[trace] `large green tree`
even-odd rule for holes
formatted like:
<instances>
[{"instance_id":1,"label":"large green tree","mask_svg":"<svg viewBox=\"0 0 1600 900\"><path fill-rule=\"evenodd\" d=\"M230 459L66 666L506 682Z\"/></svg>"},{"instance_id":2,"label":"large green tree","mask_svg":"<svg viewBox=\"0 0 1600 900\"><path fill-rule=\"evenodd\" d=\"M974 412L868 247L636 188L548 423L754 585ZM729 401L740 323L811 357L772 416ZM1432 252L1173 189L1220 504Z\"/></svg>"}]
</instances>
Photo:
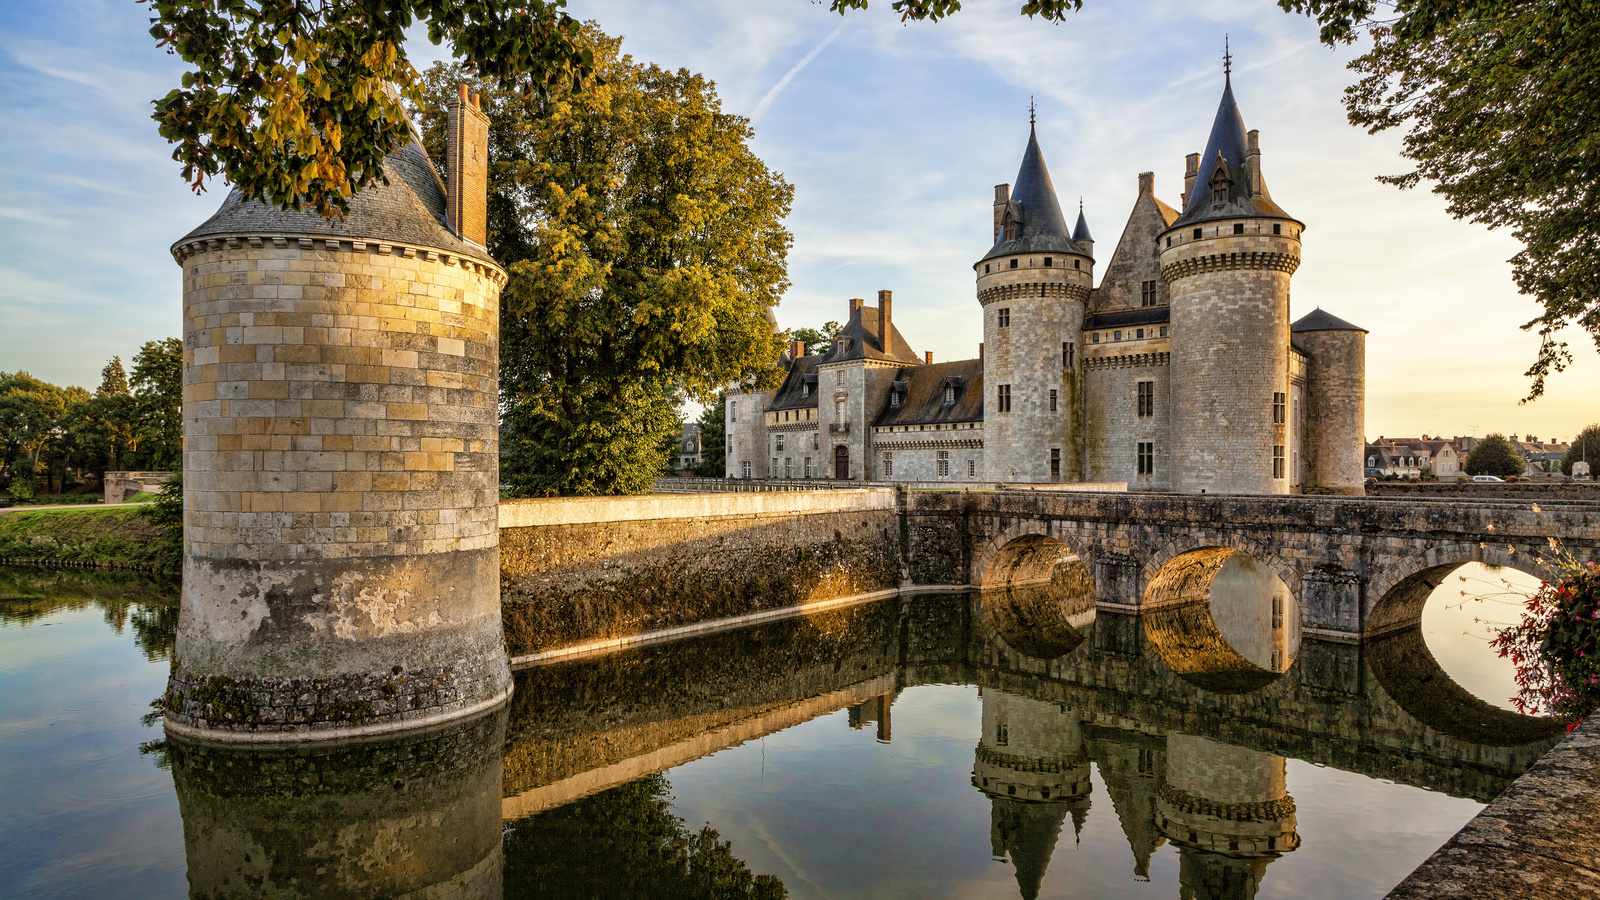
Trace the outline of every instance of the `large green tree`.
<instances>
[{"instance_id":1,"label":"large green tree","mask_svg":"<svg viewBox=\"0 0 1600 900\"><path fill-rule=\"evenodd\" d=\"M723 112L712 84L698 74L637 63L620 52L620 42L588 26L578 39L594 60L596 79L530 96L487 88L483 104L490 118L490 251L511 271L501 304L502 480L523 494L595 494L644 492L663 468L678 424L676 405L681 397L707 402L725 385L749 378L773 385L781 343L766 314L787 287L786 262L791 238L784 225L793 189L750 151L748 120ZM430 71L419 121L429 151L442 160L446 103L466 74L460 67L440 66Z\"/></svg>"},{"instance_id":2,"label":"large green tree","mask_svg":"<svg viewBox=\"0 0 1600 900\"><path fill-rule=\"evenodd\" d=\"M182 341L178 338L146 342L135 357L131 383L136 429L138 436L138 465L142 468L161 470L176 470L182 465Z\"/></svg>"},{"instance_id":3,"label":"large green tree","mask_svg":"<svg viewBox=\"0 0 1600 900\"><path fill-rule=\"evenodd\" d=\"M32 490L32 480L47 446L61 434L60 420L68 405L69 396L66 390L19 371L12 373L0 372L0 462L4 465L3 473L8 482L22 481L23 485L13 485L25 491Z\"/></svg>"},{"instance_id":4,"label":"large green tree","mask_svg":"<svg viewBox=\"0 0 1600 900\"><path fill-rule=\"evenodd\" d=\"M1469 475L1491 475L1503 478L1523 474L1527 464L1503 434L1491 433L1473 447L1464 464L1464 471Z\"/></svg>"}]
</instances>

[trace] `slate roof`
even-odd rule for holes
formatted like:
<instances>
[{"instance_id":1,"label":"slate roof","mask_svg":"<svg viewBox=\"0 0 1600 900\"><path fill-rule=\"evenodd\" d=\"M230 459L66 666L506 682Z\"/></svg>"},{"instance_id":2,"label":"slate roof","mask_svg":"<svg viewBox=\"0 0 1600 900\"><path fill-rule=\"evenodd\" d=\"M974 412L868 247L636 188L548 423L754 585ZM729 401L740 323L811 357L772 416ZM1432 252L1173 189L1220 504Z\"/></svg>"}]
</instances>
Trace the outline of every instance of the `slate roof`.
<instances>
[{"instance_id":1,"label":"slate roof","mask_svg":"<svg viewBox=\"0 0 1600 900\"><path fill-rule=\"evenodd\" d=\"M885 397L882 411L874 426L890 426L983 421L983 372L981 360L972 359L924 365L902 369L897 373L894 384L896 388L904 388L900 407L895 409ZM944 387L948 382L956 387L955 403L943 403Z\"/></svg>"},{"instance_id":2,"label":"slate roof","mask_svg":"<svg viewBox=\"0 0 1600 900\"><path fill-rule=\"evenodd\" d=\"M1290 327L1291 333L1333 330L1347 330L1367 333L1367 330L1332 315L1318 307L1312 312L1293 323Z\"/></svg>"},{"instance_id":3,"label":"slate roof","mask_svg":"<svg viewBox=\"0 0 1600 900\"><path fill-rule=\"evenodd\" d=\"M998 256L1034 252L1085 253L1085 249L1076 245L1072 239L1042 155L1034 129L1030 126L1030 136L1008 203L1006 215L1021 225L1017 238L1007 241L1003 230L993 247L979 262Z\"/></svg>"},{"instance_id":4,"label":"slate roof","mask_svg":"<svg viewBox=\"0 0 1600 900\"><path fill-rule=\"evenodd\" d=\"M1075 242L1091 242L1094 241L1087 225L1085 216L1080 202L1079 214L1071 238Z\"/></svg>"},{"instance_id":5,"label":"slate roof","mask_svg":"<svg viewBox=\"0 0 1600 900\"><path fill-rule=\"evenodd\" d=\"M1217 219L1262 216L1293 218L1270 198L1263 179L1261 185L1261 197L1249 197L1249 179L1246 161L1248 146L1247 132L1231 88L1231 78L1226 78L1224 90L1205 149L1200 159L1198 176L1182 214L1172 227L1179 227ZM1220 159L1226 168L1230 182L1229 199L1224 203L1213 202L1210 184Z\"/></svg>"},{"instance_id":6,"label":"slate roof","mask_svg":"<svg viewBox=\"0 0 1600 900\"><path fill-rule=\"evenodd\" d=\"M350 201L350 209L341 221L328 220L311 211L282 210L258 201L245 201L237 190L231 191L217 212L173 246L179 246L197 238L233 234L298 234L419 245L494 264L486 249L464 240L448 228L444 185L422 147L414 141L385 157L384 170L391 182L386 186L380 182L357 193Z\"/></svg>"},{"instance_id":7,"label":"slate roof","mask_svg":"<svg viewBox=\"0 0 1600 900\"><path fill-rule=\"evenodd\" d=\"M818 407L818 363L822 357L818 355L807 355L791 362L787 376L767 407L767 411ZM809 390L804 389L804 385L809 385Z\"/></svg>"},{"instance_id":8,"label":"slate roof","mask_svg":"<svg viewBox=\"0 0 1600 900\"><path fill-rule=\"evenodd\" d=\"M1166 306L1156 306L1094 314L1086 317L1081 328L1085 331L1153 324L1167 324L1170 320L1170 308Z\"/></svg>"},{"instance_id":9,"label":"slate roof","mask_svg":"<svg viewBox=\"0 0 1600 900\"><path fill-rule=\"evenodd\" d=\"M820 364L862 359L899 361L915 364L922 361L891 321L889 348L884 347L878 334L878 307L859 307L824 353L820 354Z\"/></svg>"}]
</instances>

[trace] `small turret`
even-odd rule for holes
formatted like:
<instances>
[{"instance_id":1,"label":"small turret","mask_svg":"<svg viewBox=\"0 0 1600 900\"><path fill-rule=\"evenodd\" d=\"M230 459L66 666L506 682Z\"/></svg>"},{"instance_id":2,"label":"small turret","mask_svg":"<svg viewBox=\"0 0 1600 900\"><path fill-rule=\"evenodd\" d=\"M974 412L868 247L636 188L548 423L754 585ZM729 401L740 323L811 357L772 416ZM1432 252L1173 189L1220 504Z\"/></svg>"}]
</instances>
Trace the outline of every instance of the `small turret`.
<instances>
[{"instance_id":1,"label":"small turret","mask_svg":"<svg viewBox=\"0 0 1600 900\"><path fill-rule=\"evenodd\" d=\"M1092 256L1094 239L1090 233L1083 210L1083 202L1080 196L1078 217L1072 235L1073 242L1081 246L1086 254Z\"/></svg>"},{"instance_id":2,"label":"small turret","mask_svg":"<svg viewBox=\"0 0 1600 900\"><path fill-rule=\"evenodd\" d=\"M1320 307L1291 325L1292 341L1310 358L1307 392L1308 409L1305 447L1307 479L1313 485L1348 494L1364 494L1364 371L1366 330L1325 312Z\"/></svg>"}]
</instances>

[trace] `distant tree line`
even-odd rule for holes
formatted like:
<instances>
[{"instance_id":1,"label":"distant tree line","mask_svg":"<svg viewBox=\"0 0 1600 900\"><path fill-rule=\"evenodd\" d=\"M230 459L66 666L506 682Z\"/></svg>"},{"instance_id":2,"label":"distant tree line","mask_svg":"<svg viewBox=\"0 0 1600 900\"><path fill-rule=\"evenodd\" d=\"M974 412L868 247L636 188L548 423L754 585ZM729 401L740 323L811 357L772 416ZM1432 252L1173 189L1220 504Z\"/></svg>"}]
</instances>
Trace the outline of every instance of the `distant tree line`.
<instances>
[{"instance_id":1,"label":"distant tree line","mask_svg":"<svg viewBox=\"0 0 1600 900\"><path fill-rule=\"evenodd\" d=\"M111 359L102 369L100 386L93 392L78 386L60 387L21 371L0 373L0 487L16 499L32 499L37 495L63 493L97 484L106 471L135 470L178 470L181 465L182 432L181 417L182 343L178 337L146 342L134 356L131 374L118 356Z\"/></svg>"}]
</instances>

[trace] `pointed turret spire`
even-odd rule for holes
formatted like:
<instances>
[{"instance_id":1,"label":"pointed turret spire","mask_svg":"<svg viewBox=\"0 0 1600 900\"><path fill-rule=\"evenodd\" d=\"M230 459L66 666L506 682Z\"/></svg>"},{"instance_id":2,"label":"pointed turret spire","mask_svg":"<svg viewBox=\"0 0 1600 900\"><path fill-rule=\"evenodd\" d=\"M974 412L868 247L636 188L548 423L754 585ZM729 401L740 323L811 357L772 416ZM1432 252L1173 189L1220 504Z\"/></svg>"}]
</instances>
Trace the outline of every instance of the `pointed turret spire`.
<instances>
[{"instance_id":1,"label":"pointed turret spire","mask_svg":"<svg viewBox=\"0 0 1600 900\"><path fill-rule=\"evenodd\" d=\"M1089 230L1083 210L1083 203L1082 198L1080 195L1079 210L1079 214L1071 237L1074 242L1092 242L1093 240Z\"/></svg>"},{"instance_id":2,"label":"pointed turret spire","mask_svg":"<svg viewBox=\"0 0 1600 900\"><path fill-rule=\"evenodd\" d=\"M1200 156L1198 173L1180 218L1173 226L1178 227L1212 219L1263 216L1290 218L1288 214L1271 199L1258 171L1254 174L1255 186L1252 190L1251 154L1254 150L1231 86L1231 53L1224 51L1225 85L1204 151Z\"/></svg>"},{"instance_id":3,"label":"pointed turret spire","mask_svg":"<svg viewBox=\"0 0 1600 900\"><path fill-rule=\"evenodd\" d=\"M1002 216L997 222L997 241L984 259L1006 254L1036 252L1076 253L1083 251L1072 244L1073 238L1061 208L1039 145L1035 125L1036 109L1030 101L1030 133L1021 164Z\"/></svg>"}]
</instances>

